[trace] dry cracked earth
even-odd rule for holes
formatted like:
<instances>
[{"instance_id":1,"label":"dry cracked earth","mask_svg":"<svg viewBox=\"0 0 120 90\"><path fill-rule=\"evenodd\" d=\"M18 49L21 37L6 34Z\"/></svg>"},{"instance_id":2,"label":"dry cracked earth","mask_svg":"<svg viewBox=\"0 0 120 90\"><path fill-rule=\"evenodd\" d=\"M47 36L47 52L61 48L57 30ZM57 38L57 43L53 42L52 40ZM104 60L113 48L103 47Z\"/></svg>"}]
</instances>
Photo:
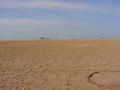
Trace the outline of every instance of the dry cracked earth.
<instances>
[{"instance_id":1,"label":"dry cracked earth","mask_svg":"<svg viewBox=\"0 0 120 90\"><path fill-rule=\"evenodd\" d=\"M0 90L120 90L120 39L53 39L55 40L49 39L45 39L41 40L37 40L17 41L0 41Z\"/></svg>"}]
</instances>

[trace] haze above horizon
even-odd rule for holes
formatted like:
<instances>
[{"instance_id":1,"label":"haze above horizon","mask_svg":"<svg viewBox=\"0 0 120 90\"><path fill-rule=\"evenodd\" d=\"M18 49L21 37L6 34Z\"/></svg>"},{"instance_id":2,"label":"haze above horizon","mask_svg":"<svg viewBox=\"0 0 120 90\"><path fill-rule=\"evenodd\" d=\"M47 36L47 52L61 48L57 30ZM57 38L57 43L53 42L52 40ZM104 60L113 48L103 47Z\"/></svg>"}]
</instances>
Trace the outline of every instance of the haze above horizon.
<instances>
[{"instance_id":1,"label":"haze above horizon","mask_svg":"<svg viewBox=\"0 0 120 90\"><path fill-rule=\"evenodd\" d=\"M37 39L41 37L54 38L102 38L100 37L109 38L120 38L120 17L120 0L0 0L0 40L14 40L33 39Z\"/></svg>"}]
</instances>

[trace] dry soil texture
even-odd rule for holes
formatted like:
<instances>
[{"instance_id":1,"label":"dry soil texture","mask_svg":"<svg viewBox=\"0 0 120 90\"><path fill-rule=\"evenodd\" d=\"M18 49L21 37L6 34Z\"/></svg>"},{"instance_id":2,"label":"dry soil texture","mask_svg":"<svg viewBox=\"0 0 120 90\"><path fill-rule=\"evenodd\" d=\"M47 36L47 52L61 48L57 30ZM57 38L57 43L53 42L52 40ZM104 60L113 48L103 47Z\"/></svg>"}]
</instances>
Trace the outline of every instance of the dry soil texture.
<instances>
[{"instance_id":1,"label":"dry soil texture","mask_svg":"<svg viewBox=\"0 0 120 90\"><path fill-rule=\"evenodd\" d=\"M39 40L17 41L0 41L0 90L120 90L120 39L58 39L50 40L44 39L43 40Z\"/></svg>"}]
</instances>

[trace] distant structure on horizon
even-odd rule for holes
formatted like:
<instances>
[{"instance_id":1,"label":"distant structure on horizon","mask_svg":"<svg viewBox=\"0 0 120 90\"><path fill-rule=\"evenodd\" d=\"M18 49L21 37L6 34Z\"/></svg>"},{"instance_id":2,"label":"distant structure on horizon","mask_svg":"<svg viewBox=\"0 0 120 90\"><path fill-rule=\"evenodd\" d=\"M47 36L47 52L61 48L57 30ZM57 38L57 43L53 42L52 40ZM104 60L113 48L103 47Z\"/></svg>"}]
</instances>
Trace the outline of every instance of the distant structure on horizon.
<instances>
[{"instance_id":1,"label":"distant structure on horizon","mask_svg":"<svg viewBox=\"0 0 120 90\"><path fill-rule=\"evenodd\" d=\"M49 39L51 38L46 38L42 36L40 39Z\"/></svg>"}]
</instances>

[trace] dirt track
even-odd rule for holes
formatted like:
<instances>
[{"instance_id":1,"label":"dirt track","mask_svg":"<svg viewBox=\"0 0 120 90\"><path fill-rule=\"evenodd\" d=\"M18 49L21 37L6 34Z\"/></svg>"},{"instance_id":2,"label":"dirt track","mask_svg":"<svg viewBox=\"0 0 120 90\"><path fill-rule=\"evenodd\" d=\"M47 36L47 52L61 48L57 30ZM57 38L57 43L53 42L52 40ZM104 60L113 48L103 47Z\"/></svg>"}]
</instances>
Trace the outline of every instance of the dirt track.
<instances>
[{"instance_id":1,"label":"dirt track","mask_svg":"<svg viewBox=\"0 0 120 90\"><path fill-rule=\"evenodd\" d=\"M0 90L120 90L120 39L77 39L49 40L45 39L47 40L43 40L15 41L0 41Z\"/></svg>"}]
</instances>

